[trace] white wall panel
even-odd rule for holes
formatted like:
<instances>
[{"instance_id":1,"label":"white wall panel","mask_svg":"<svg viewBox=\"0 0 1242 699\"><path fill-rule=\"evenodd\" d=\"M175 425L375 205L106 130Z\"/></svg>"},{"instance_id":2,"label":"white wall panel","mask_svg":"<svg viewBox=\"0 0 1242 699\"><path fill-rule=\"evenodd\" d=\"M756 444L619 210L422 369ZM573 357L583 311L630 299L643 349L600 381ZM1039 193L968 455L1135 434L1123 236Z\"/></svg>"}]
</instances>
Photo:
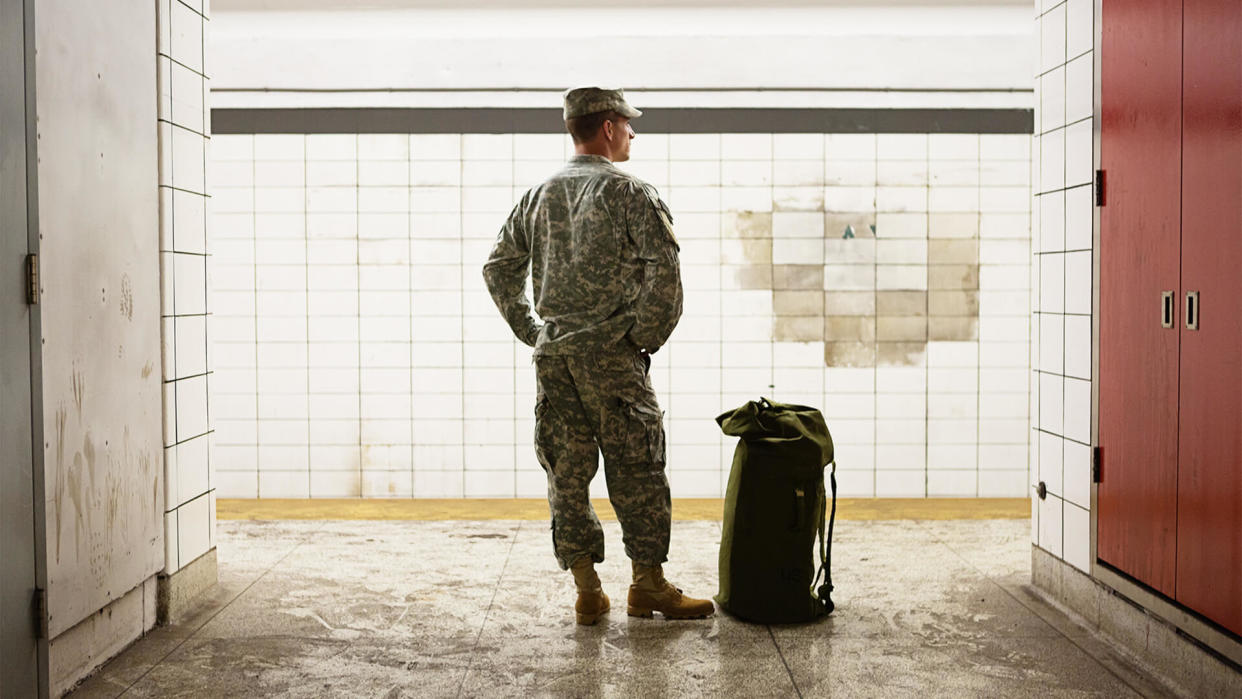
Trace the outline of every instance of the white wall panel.
<instances>
[{"instance_id":1,"label":"white wall panel","mask_svg":"<svg viewBox=\"0 0 1242 699\"><path fill-rule=\"evenodd\" d=\"M687 312L670 345L658 355L651 376L669 416L670 472L677 496L719 496L732 446L711 420L720 411L761 395L821 406L842 447L845 493L865 495L1017 495L1027 490L1026 440L1027 399L1025 325L1029 279L1023 259L1029 251L1029 136L885 134L640 134L631 168L659 181L677 220ZM502 219L527 185L503 183L489 172L511 172L524 156L555 170L566 152L567 138L554 135L291 135L216 136L220 164L244 172L277 163L309 174L328 164L351 170L382 161L412 175L408 185L366 185L353 178L302 190L311 200L332 201L343 225L334 238L263 226L256 206L250 222L212 216L211 245L234 249L225 278L235 287L258 287L257 308L230 301L233 289L213 289L222 326L236 336L217 337L217 464L228 495L353 496L379 497L542 496L544 489L530 447L533 378L528 351L513 340L482 285L480 268ZM918 348L868 367L828 357L824 315L830 311L863 318L859 333L921 333ZM975 325L956 341L928 340L928 321L904 319L885 309L889 294L921 294L924 314L931 294ZM957 182L944 215L922 212L935 188L926 173L955 164ZM855 158L851 185L774 185L773 171L786 181L825 182L839 155ZM875 239L864 224L848 239L833 206L876 220ZM728 178L750 182L743 197L711 184ZM816 272L793 286L785 263ZM1020 174L1000 183L987 178L1009 166ZM952 446L928 460L928 444ZM906 184L877 188L881 176ZM455 186L422 185L420 175ZM247 159L250 147L274 158ZM239 208L247 195L229 194Z\"/></svg>"}]
</instances>

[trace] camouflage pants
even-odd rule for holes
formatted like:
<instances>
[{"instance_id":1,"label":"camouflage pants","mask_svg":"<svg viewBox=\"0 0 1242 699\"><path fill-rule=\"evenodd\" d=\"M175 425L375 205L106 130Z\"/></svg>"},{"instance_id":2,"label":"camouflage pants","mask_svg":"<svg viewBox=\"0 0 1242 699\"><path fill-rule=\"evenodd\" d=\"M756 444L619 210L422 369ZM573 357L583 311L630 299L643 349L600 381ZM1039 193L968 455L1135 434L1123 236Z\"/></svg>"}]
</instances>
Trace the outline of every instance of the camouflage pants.
<instances>
[{"instance_id":1,"label":"camouflage pants","mask_svg":"<svg viewBox=\"0 0 1242 699\"><path fill-rule=\"evenodd\" d=\"M565 568L584 555L599 563L605 559L603 530L589 500L589 484L597 472L599 455L602 451L609 498L622 527L625 552L633 560L650 567L667 561L671 515L670 491L665 472L665 437L661 411L647 374L649 359L627 349L590 354L535 357L537 384L535 443L537 456L547 474L554 549L560 567Z\"/></svg>"}]
</instances>

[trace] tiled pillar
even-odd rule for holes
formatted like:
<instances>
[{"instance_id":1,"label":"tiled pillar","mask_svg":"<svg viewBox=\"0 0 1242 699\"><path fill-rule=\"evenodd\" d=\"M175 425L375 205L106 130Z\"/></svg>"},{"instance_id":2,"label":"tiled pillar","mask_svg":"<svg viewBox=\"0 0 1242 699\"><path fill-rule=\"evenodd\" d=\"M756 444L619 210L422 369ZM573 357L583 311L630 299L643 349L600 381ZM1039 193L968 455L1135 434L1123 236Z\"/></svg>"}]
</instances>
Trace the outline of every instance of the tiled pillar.
<instances>
[{"instance_id":1,"label":"tiled pillar","mask_svg":"<svg viewBox=\"0 0 1242 699\"><path fill-rule=\"evenodd\" d=\"M202 1L160 0L157 4L158 38L158 109L160 230L164 398L165 528L166 556L163 579L186 581L162 592L163 617L176 613L178 600L184 600L215 581L215 557L206 557L215 547L215 490L212 476L209 407L211 364L208 337L211 316L207 301L208 261L206 242L206 152L209 136L206 101L207 89L204 44L207 22ZM193 564L195 571L190 577L174 575Z\"/></svg>"},{"instance_id":2,"label":"tiled pillar","mask_svg":"<svg viewBox=\"0 0 1242 699\"><path fill-rule=\"evenodd\" d=\"M1091 0L1043 1L1037 8L1039 46L1035 129L1037 137L1034 153L1034 214L1036 218L1032 272L1032 429L1032 482L1046 484L1047 497L1033 500L1035 544L1087 573L1090 567L1090 473L1092 260L1093 58L1093 4Z\"/></svg>"}]
</instances>

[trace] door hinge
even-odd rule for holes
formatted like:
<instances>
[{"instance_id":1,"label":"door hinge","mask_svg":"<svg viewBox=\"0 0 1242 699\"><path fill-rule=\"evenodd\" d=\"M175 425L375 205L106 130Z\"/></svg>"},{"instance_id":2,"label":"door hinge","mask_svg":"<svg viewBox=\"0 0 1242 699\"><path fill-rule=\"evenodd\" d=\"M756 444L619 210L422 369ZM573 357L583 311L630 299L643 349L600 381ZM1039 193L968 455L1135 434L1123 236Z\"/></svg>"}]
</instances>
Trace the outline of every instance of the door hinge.
<instances>
[{"instance_id":1,"label":"door hinge","mask_svg":"<svg viewBox=\"0 0 1242 699\"><path fill-rule=\"evenodd\" d=\"M1094 198L1096 207L1102 207L1105 203L1105 171L1101 169L1095 170L1094 187Z\"/></svg>"},{"instance_id":2,"label":"door hinge","mask_svg":"<svg viewBox=\"0 0 1242 699\"><path fill-rule=\"evenodd\" d=\"M44 640L48 638L48 616L47 593L45 589L35 587L31 607L34 635L37 640Z\"/></svg>"},{"instance_id":3,"label":"door hinge","mask_svg":"<svg viewBox=\"0 0 1242 699\"><path fill-rule=\"evenodd\" d=\"M1101 447L1097 446L1092 448L1091 466L1092 482L1095 483L1101 483L1101 468L1102 464Z\"/></svg>"},{"instance_id":4,"label":"door hinge","mask_svg":"<svg viewBox=\"0 0 1242 699\"><path fill-rule=\"evenodd\" d=\"M37 254L28 254L26 258L27 294L27 305L37 305L39 297L39 278L38 259Z\"/></svg>"}]
</instances>

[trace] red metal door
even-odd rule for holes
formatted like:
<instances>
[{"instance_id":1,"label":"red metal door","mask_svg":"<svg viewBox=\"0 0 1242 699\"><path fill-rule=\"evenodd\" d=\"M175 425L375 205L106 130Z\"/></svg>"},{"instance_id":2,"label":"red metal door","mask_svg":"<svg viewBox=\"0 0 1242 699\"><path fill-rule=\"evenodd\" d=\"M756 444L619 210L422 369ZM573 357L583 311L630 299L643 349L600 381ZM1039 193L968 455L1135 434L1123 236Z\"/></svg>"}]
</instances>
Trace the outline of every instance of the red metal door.
<instances>
[{"instance_id":1,"label":"red metal door","mask_svg":"<svg viewBox=\"0 0 1242 699\"><path fill-rule=\"evenodd\" d=\"M1102 481L1098 489L1097 554L1101 560L1170 597L1175 593L1177 467L1178 329L1161 327L1161 292L1179 290L1181 165L1182 3L1106 0L1102 3L1101 90L1101 165L1105 172L1106 200L1101 212L1098 442L1102 450Z\"/></svg>"},{"instance_id":2,"label":"red metal door","mask_svg":"<svg viewBox=\"0 0 1242 699\"><path fill-rule=\"evenodd\" d=\"M1180 413L1177 524L1177 600L1234 632L1242 635L1242 38L1242 4L1236 0L1184 0L1182 277L1183 305L1186 292L1199 292L1200 315L1198 331L1181 324Z\"/></svg>"}]
</instances>

